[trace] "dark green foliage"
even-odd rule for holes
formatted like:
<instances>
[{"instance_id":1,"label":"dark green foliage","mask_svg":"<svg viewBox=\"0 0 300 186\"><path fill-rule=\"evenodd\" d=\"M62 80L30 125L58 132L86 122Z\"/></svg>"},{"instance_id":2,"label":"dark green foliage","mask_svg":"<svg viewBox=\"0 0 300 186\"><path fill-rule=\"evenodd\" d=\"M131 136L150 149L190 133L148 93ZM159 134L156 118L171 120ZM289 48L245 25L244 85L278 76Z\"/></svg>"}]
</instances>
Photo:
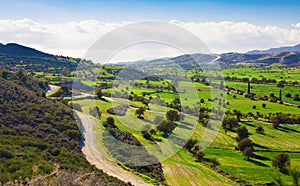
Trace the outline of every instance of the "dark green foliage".
<instances>
[{"instance_id":1,"label":"dark green foliage","mask_svg":"<svg viewBox=\"0 0 300 186\"><path fill-rule=\"evenodd\" d=\"M97 173L97 178L104 184L110 184L123 185L126 184L101 172L87 162L81 151L80 143L81 137L79 130L72 111L62 104L54 101L39 97L34 93L25 88L4 79L0 77L0 101L1 99L0 109L0 182L5 183L10 180L30 178L34 174L50 174L55 168L55 163L59 165L60 169L64 169L75 173L80 169L86 173L93 171Z\"/></svg>"},{"instance_id":2,"label":"dark green foliage","mask_svg":"<svg viewBox=\"0 0 300 186\"><path fill-rule=\"evenodd\" d=\"M258 126L257 128L256 126L256 132L262 134L264 134L264 128L262 126Z\"/></svg>"},{"instance_id":3,"label":"dark green foliage","mask_svg":"<svg viewBox=\"0 0 300 186\"><path fill-rule=\"evenodd\" d=\"M240 151L244 151L246 147L248 147L253 148L253 144L251 140L249 138L246 138L242 139L242 140L238 142L238 147Z\"/></svg>"},{"instance_id":4,"label":"dark green foliage","mask_svg":"<svg viewBox=\"0 0 300 186\"><path fill-rule=\"evenodd\" d=\"M107 109L107 112L114 115L125 116L128 108L128 106L118 106L111 108Z\"/></svg>"},{"instance_id":5,"label":"dark green foliage","mask_svg":"<svg viewBox=\"0 0 300 186\"><path fill-rule=\"evenodd\" d=\"M237 140L239 141L243 140L243 139L248 137L249 136L247 128L244 126L242 127L238 127L237 129L237 133L238 137Z\"/></svg>"},{"instance_id":6,"label":"dark green foliage","mask_svg":"<svg viewBox=\"0 0 300 186\"><path fill-rule=\"evenodd\" d=\"M96 106L92 108L90 108L89 113L93 116L97 118L101 118L101 110Z\"/></svg>"},{"instance_id":7,"label":"dark green foliage","mask_svg":"<svg viewBox=\"0 0 300 186\"><path fill-rule=\"evenodd\" d=\"M200 151L202 150L198 150L195 152L195 156L196 158L199 162L203 162L202 161L204 157L204 152Z\"/></svg>"},{"instance_id":8,"label":"dark green foliage","mask_svg":"<svg viewBox=\"0 0 300 186\"><path fill-rule=\"evenodd\" d=\"M284 153L282 153L274 157L274 159L272 161L272 165L276 168L277 168L281 171L283 172L287 170L287 169L290 165L290 159L288 155Z\"/></svg>"},{"instance_id":9,"label":"dark green foliage","mask_svg":"<svg viewBox=\"0 0 300 186\"><path fill-rule=\"evenodd\" d=\"M254 156L253 149L252 147L246 147L243 151L243 155L248 158L246 159L249 160L251 156L252 158Z\"/></svg>"},{"instance_id":10,"label":"dark green foliage","mask_svg":"<svg viewBox=\"0 0 300 186\"><path fill-rule=\"evenodd\" d=\"M225 130L226 127L226 129L231 130L239 125L238 124L238 123L236 119L235 118L231 118L225 117L222 122L222 126Z\"/></svg>"},{"instance_id":11,"label":"dark green foliage","mask_svg":"<svg viewBox=\"0 0 300 186\"><path fill-rule=\"evenodd\" d=\"M165 135L166 136L170 134L176 127L176 124L173 122L169 120L164 120L157 126L157 130L158 130L164 133Z\"/></svg>"},{"instance_id":12,"label":"dark green foliage","mask_svg":"<svg viewBox=\"0 0 300 186\"><path fill-rule=\"evenodd\" d=\"M184 148L188 150L190 153L192 151L193 147L197 144L197 140L189 139L184 146Z\"/></svg>"},{"instance_id":13,"label":"dark green foliage","mask_svg":"<svg viewBox=\"0 0 300 186\"><path fill-rule=\"evenodd\" d=\"M143 107L139 107L135 112L136 115L138 115L138 118L141 118L141 115L143 115L145 111L145 108Z\"/></svg>"},{"instance_id":14,"label":"dark green foliage","mask_svg":"<svg viewBox=\"0 0 300 186\"><path fill-rule=\"evenodd\" d=\"M180 115L177 111L173 110L169 110L168 112L167 110L166 116L168 120L173 121L179 121L180 119Z\"/></svg>"},{"instance_id":15,"label":"dark green foliage","mask_svg":"<svg viewBox=\"0 0 300 186\"><path fill-rule=\"evenodd\" d=\"M135 171L146 175L150 177L155 179L160 182L164 182L165 180L163 173L162 165L155 156L149 154L145 147L141 143L138 139L129 133L120 130L116 127L117 128L108 128L104 134L104 143L107 148L112 155L116 159L123 164L131 168ZM133 166L137 164L139 166Z\"/></svg>"}]
</instances>

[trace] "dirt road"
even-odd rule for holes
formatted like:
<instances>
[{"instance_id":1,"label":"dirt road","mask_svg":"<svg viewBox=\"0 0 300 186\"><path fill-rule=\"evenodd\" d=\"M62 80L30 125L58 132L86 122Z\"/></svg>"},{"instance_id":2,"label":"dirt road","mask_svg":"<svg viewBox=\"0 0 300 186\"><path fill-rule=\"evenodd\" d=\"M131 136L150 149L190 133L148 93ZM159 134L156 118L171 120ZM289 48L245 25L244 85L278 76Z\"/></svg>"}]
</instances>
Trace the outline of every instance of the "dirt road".
<instances>
[{"instance_id":1,"label":"dirt road","mask_svg":"<svg viewBox=\"0 0 300 186\"><path fill-rule=\"evenodd\" d=\"M125 182L129 182L134 185L138 186L142 185L143 186L152 185L147 183L146 183L141 179L137 176L131 173L126 171L114 163L108 160L96 149L96 145L95 141L96 137L96 133L94 130L94 128L97 123L89 116L80 112L76 111L77 114L80 119L85 130L84 134L83 134L85 138L85 144L83 148L82 147L82 151L86 157L86 158L89 162L97 167L97 168L102 170L109 175L113 176Z\"/></svg>"}]
</instances>

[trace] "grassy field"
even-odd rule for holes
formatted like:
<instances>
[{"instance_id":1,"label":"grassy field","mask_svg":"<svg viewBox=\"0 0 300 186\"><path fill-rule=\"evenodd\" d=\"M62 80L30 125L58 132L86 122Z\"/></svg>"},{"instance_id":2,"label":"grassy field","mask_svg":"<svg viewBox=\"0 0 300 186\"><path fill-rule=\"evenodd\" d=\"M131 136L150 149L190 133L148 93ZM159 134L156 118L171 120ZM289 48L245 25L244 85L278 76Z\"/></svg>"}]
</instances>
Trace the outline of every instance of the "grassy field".
<instances>
[{"instance_id":1,"label":"grassy field","mask_svg":"<svg viewBox=\"0 0 300 186\"><path fill-rule=\"evenodd\" d=\"M205 165L210 164L211 158L217 158L219 162L218 168L222 169L230 174L242 179L246 180L252 184L261 184L273 182L275 171L271 163L273 158L281 152L278 151L286 151L290 158L293 165L300 166L300 126L296 125L282 125L275 130L271 124L260 121L256 121L248 118L238 124L246 127L249 132L249 138L253 141L256 157L249 160L245 159L240 151L235 150L236 140L237 135L235 131L224 131L220 126L221 122L214 121L212 129L205 128L202 124L198 122L196 117L192 116L186 114L184 120L177 122L177 126L173 133L174 141L165 139L160 132L152 135L156 141L156 145L143 137L141 130L147 125L154 129L156 126L153 121L156 115L164 116L167 111L171 108L154 104L151 102L146 106L140 102L127 100L120 98L113 98L114 101L109 100L105 101L101 100L88 100L74 101L83 105L83 112L88 113L90 108L95 105L99 107L102 113L101 120L97 122L104 122L107 117L113 117L119 129L131 133L145 146L149 153L154 155L162 161L164 172L167 182L171 185L212 185L238 185L235 181L221 174ZM164 102L172 103L175 98L180 98L181 106L188 106L191 108L198 106L210 108L218 108L218 101L212 102L215 97L222 100L222 105L226 104L226 110L238 110L245 114L251 112L254 114L258 113L266 115L279 112L287 114L299 114L300 108L272 102L259 100L251 100L242 95L238 95L231 92L228 96L226 91L216 91L207 85L180 80L178 83L179 89L175 92L165 89L161 92L156 90L156 88L147 88L136 86L130 86L130 81L126 82L112 81L114 85L120 85L103 91L108 93L121 92L133 93L141 96L146 92L151 94L144 97L148 99L159 96ZM281 69L276 67L269 69L258 69L251 67L245 67L238 69L229 69L223 70L223 75L226 76L242 78L249 77L273 79L279 80L286 79L290 81L299 81L300 69ZM176 142L189 139L191 137L196 140L201 144L210 144L204 151L205 164L197 162L191 154L182 148ZM273 92L277 98L280 90L276 85L255 84L251 84L251 92L261 96L268 96ZM128 105L129 107L125 116L117 116L107 113L107 109L120 105ZM298 104L300 103L284 96L287 93L294 95L299 93L299 87L286 86L282 89L283 93L283 101ZM247 83L227 81L224 85L245 91L247 90ZM170 80L161 80L155 81L137 80L136 83L164 86L171 82ZM144 105L147 109L142 120L135 115L135 109ZM292 180L290 176L285 174L280 174L286 184L291 184ZM190 77L194 75L196 71L191 71L185 72L183 71L179 73L182 77L186 74ZM265 134L260 134L255 131L257 126L263 126ZM95 81L83 81L84 84L91 86L97 85ZM100 135L104 129L100 124L96 129ZM114 69L104 70L105 74ZM266 104L266 108L261 107L264 102ZM99 149L104 146L99 143ZM199 104L202 98L204 103ZM167 158L166 155L173 155ZM99 137L98 141L102 142ZM256 106L255 110L252 106Z\"/></svg>"}]
</instances>

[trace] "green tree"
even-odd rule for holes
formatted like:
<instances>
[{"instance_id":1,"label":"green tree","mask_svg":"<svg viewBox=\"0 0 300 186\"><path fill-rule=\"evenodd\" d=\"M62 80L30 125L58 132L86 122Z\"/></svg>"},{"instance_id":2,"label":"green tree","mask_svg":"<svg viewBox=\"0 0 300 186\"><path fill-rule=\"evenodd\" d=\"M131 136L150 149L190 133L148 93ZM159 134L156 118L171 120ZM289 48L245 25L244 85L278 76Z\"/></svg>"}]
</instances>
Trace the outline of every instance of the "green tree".
<instances>
[{"instance_id":1,"label":"green tree","mask_svg":"<svg viewBox=\"0 0 300 186\"><path fill-rule=\"evenodd\" d=\"M243 139L248 137L249 135L247 128L244 126L242 127L238 127L237 130L238 139L236 140L241 141Z\"/></svg>"},{"instance_id":2,"label":"green tree","mask_svg":"<svg viewBox=\"0 0 300 186\"><path fill-rule=\"evenodd\" d=\"M243 150L247 147L249 147L253 148L253 144L251 140L249 138L246 138L242 139L242 140L238 142L238 149L241 151L245 151Z\"/></svg>"},{"instance_id":3,"label":"green tree","mask_svg":"<svg viewBox=\"0 0 300 186\"><path fill-rule=\"evenodd\" d=\"M254 156L253 149L252 147L246 147L243 151L243 155L248 158L246 159L249 160L251 156L252 158Z\"/></svg>"},{"instance_id":4,"label":"green tree","mask_svg":"<svg viewBox=\"0 0 300 186\"><path fill-rule=\"evenodd\" d=\"M294 186L298 186L300 185L299 183L300 173L298 167L294 166L295 167L290 167L289 172L289 173L291 176L292 177Z\"/></svg>"},{"instance_id":5,"label":"green tree","mask_svg":"<svg viewBox=\"0 0 300 186\"><path fill-rule=\"evenodd\" d=\"M143 118L141 116L144 114L145 110L145 108L143 107L139 107L135 112L136 115L138 115L138 118Z\"/></svg>"},{"instance_id":6,"label":"green tree","mask_svg":"<svg viewBox=\"0 0 300 186\"><path fill-rule=\"evenodd\" d=\"M180 114L175 110L169 110L168 112L167 110L166 117L167 119L171 121L179 121L180 119Z\"/></svg>"},{"instance_id":7,"label":"green tree","mask_svg":"<svg viewBox=\"0 0 300 186\"><path fill-rule=\"evenodd\" d=\"M287 170L288 167L289 169L290 163L290 159L288 155L284 153L282 153L274 157L274 159L272 161L272 165L276 168L277 168L282 172Z\"/></svg>"}]
</instances>

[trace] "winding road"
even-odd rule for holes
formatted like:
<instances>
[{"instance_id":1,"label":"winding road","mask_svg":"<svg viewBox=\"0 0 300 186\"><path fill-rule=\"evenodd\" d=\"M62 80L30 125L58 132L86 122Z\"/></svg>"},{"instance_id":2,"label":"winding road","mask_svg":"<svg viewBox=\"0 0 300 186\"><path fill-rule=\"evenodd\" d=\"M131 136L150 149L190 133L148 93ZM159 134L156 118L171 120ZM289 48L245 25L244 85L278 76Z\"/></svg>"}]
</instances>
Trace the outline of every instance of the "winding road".
<instances>
[{"instance_id":1,"label":"winding road","mask_svg":"<svg viewBox=\"0 0 300 186\"><path fill-rule=\"evenodd\" d=\"M125 170L120 167L107 159L97 150L95 141L96 137L96 133L94 130L94 128L97 124L95 120L90 116L77 111L75 111L81 121L84 128L84 130L83 134L85 139L85 143L82 149L83 154L85 155L87 160L92 164L96 166L96 167L104 172L109 175L117 178L125 182L129 182L134 185L139 186L150 186L151 184L146 183L140 178L132 173Z\"/></svg>"}]
</instances>

